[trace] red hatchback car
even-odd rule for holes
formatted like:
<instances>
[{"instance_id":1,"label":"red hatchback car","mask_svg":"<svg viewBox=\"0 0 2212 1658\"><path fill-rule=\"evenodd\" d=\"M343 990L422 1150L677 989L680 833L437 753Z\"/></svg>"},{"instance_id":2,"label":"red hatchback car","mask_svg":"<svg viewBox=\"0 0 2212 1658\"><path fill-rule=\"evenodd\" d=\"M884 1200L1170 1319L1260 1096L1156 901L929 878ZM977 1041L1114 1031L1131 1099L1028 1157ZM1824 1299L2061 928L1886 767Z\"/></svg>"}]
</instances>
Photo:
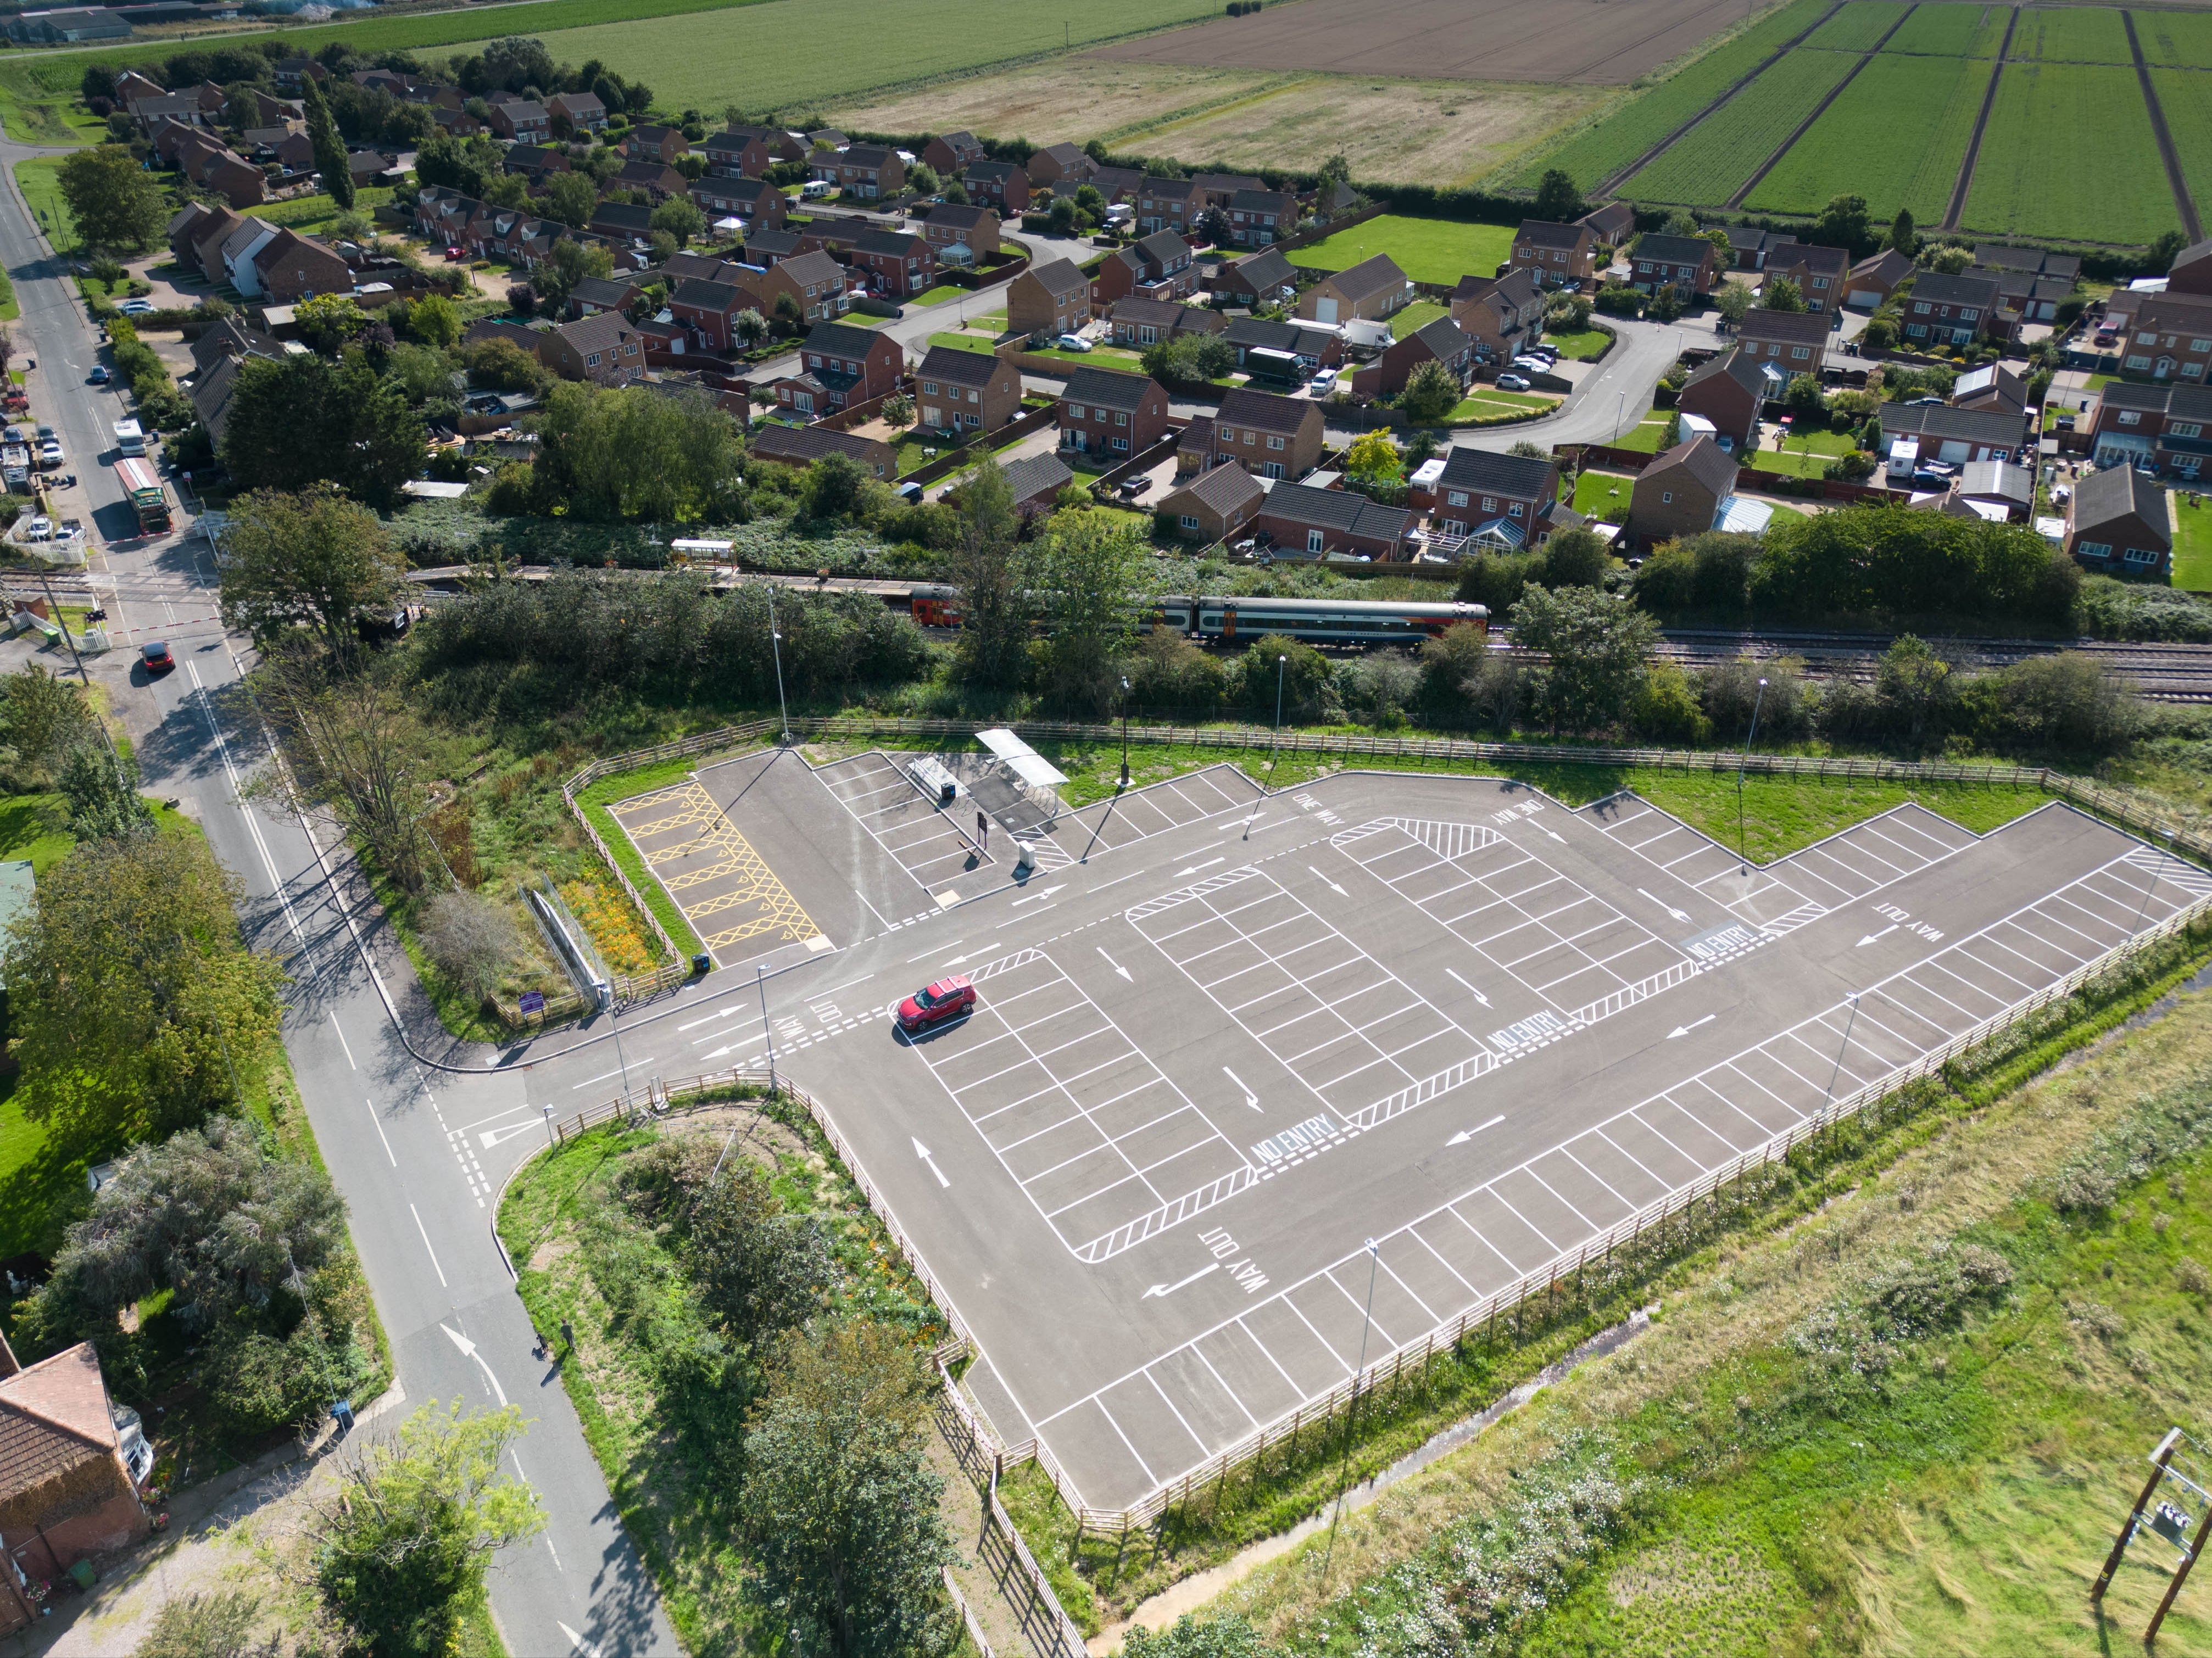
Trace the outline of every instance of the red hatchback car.
<instances>
[{"instance_id":1,"label":"red hatchback car","mask_svg":"<svg viewBox=\"0 0 2212 1658\"><path fill-rule=\"evenodd\" d=\"M900 1029L911 1034L971 1011L977 997L970 981L965 975L957 975L932 984L902 1001L896 1011Z\"/></svg>"}]
</instances>

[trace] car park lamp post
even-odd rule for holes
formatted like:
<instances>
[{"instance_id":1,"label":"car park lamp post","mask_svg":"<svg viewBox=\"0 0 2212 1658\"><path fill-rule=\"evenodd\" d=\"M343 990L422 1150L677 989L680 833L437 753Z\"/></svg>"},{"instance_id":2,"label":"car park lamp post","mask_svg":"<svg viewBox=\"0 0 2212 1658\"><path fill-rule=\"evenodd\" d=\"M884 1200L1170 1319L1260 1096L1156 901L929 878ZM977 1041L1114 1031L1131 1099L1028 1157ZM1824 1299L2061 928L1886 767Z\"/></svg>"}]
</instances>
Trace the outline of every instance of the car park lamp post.
<instances>
[{"instance_id":1,"label":"car park lamp post","mask_svg":"<svg viewBox=\"0 0 2212 1658\"><path fill-rule=\"evenodd\" d=\"M759 994L763 1012L764 1033L766 1038L772 1097L780 1097L780 1090L776 1080L775 1062L772 1028L769 1024L764 986L764 965L757 964L757 989Z\"/></svg>"},{"instance_id":2,"label":"car park lamp post","mask_svg":"<svg viewBox=\"0 0 2212 1658\"><path fill-rule=\"evenodd\" d=\"M780 635L774 603L774 585L772 580L768 586L768 602L770 614L772 653L774 656L781 720L783 743L787 745L790 739L787 708L780 663Z\"/></svg>"},{"instance_id":3,"label":"car park lamp post","mask_svg":"<svg viewBox=\"0 0 2212 1658\"><path fill-rule=\"evenodd\" d=\"M1848 1048L1863 993L1854 992L1846 996L1850 1011L1844 1035L1828 1084L1824 1091L1822 1111L1824 1116L1832 1100L1834 1087L1839 1075L1842 1058Z\"/></svg>"},{"instance_id":4,"label":"car park lamp post","mask_svg":"<svg viewBox=\"0 0 2212 1658\"><path fill-rule=\"evenodd\" d=\"M1370 1258L1370 1281L1366 1300L1358 1369L1355 1371L1353 1382L1355 1392L1348 1406L1344 1450L1340 1469L1339 1491L1331 1524L1329 1540L1325 1551L1321 1582L1325 1589L1335 1536L1342 1509L1352 1430L1352 1412L1358 1404L1359 1379L1364 1373L1364 1357L1370 1332L1372 1303L1379 1263L1379 1242L1370 1237L1365 1241L1365 1248Z\"/></svg>"},{"instance_id":5,"label":"car park lamp post","mask_svg":"<svg viewBox=\"0 0 2212 1658\"><path fill-rule=\"evenodd\" d=\"M1279 654L1278 695L1275 714L1273 743L1271 750L1270 773L1274 769L1279 746L1279 732L1281 721L1285 671L1288 657L1285 654Z\"/></svg>"},{"instance_id":6,"label":"car park lamp post","mask_svg":"<svg viewBox=\"0 0 2212 1658\"><path fill-rule=\"evenodd\" d=\"M1122 696L1121 720L1122 729L1122 750L1120 786L1125 790L1130 783L1130 771L1128 757L1128 730L1130 682L1125 675L1121 680Z\"/></svg>"},{"instance_id":7,"label":"car park lamp post","mask_svg":"<svg viewBox=\"0 0 2212 1658\"><path fill-rule=\"evenodd\" d=\"M1743 794L1749 749L1755 739L1757 721L1763 704L1763 695L1769 682L1763 677L1759 679L1753 712L1747 733L1742 758L1740 762L1738 786L1740 859L1743 873L1748 873L1744 823Z\"/></svg>"},{"instance_id":8,"label":"car park lamp post","mask_svg":"<svg viewBox=\"0 0 2212 1658\"><path fill-rule=\"evenodd\" d=\"M2154 869L2149 872L2139 906L2138 914L2130 929L2130 937L2139 932L2143 917L2147 911L2148 902L2159 878L2158 872ZM2170 828L2166 834L2168 856L2172 856L2177 831Z\"/></svg>"}]
</instances>

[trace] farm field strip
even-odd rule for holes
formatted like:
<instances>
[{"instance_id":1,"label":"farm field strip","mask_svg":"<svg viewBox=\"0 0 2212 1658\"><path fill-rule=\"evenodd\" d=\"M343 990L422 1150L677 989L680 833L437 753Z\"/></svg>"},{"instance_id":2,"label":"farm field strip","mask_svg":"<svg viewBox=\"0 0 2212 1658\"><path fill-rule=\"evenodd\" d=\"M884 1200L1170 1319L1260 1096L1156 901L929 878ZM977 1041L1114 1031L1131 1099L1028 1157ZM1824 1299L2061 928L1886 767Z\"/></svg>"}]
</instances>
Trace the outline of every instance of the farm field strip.
<instances>
[{"instance_id":1,"label":"farm field strip","mask_svg":"<svg viewBox=\"0 0 2212 1658\"><path fill-rule=\"evenodd\" d=\"M2176 209L2133 69L2074 64L2043 64L2012 61L2004 65L1961 222L1966 230L2073 240L2147 244L2178 223Z\"/></svg>"},{"instance_id":2,"label":"farm field strip","mask_svg":"<svg viewBox=\"0 0 2212 1658\"><path fill-rule=\"evenodd\" d=\"M1802 49L1864 52L1871 49L1910 8L1903 0L1850 0L1804 41Z\"/></svg>"},{"instance_id":3,"label":"farm field strip","mask_svg":"<svg viewBox=\"0 0 2212 1658\"><path fill-rule=\"evenodd\" d=\"M1889 52L1936 56L1994 58L2002 43L2008 8L1960 0L1930 0L1917 7L1886 48Z\"/></svg>"},{"instance_id":4,"label":"farm field strip","mask_svg":"<svg viewBox=\"0 0 2212 1658\"><path fill-rule=\"evenodd\" d=\"M1837 194L1852 191L1865 196L1877 214L1885 216L1902 205L1921 223L1937 223L1946 210L1996 62L1990 58L1916 57L1885 52L1875 56L1753 191L1745 205L1751 210L1814 214Z\"/></svg>"},{"instance_id":5,"label":"farm field strip","mask_svg":"<svg viewBox=\"0 0 2212 1658\"><path fill-rule=\"evenodd\" d=\"M2128 64L2133 63L2119 9L2103 8L2064 6L2026 9L2014 35L2012 57L2050 63Z\"/></svg>"},{"instance_id":6,"label":"farm field strip","mask_svg":"<svg viewBox=\"0 0 2212 1658\"><path fill-rule=\"evenodd\" d=\"M2182 167L2185 182L2201 216L2212 210L2212 74L2155 66L2149 72Z\"/></svg>"},{"instance_id":7,"label":"farm field strip","mask_svg":"<svg viewBox=\"0 0 2212 1658\"><path fill-rule=\"evenodd\" d=\"M1632 162L1694 117L1784 43L1808 30L1829 9L1829 0L1796 0L1790 4L1533 162L1507 182L1534 187L1544 171L1555 166L1569 171L1584 190Z\"/></svg>"},{"instance_id":8,"label":"farm field strip","mask_svg":"<svg viewBox=\"0 0 2212 1658\"><path fill-rule=\"evenodd\" d=\"M2134 12L2136 31L2148 64L2212 70L2212 12L2138 9Z\"/></svg>"},{"instance_id":9,"label":"farm field strip","mask_svg":"<svg viewBox=\"0 0 2212 1658\"><path fill-rule=\"evenodd\" d=\"M1782 143L1809 110L1862 62L1857 53L1798 51L1784 58L1704 119L1621 185L1623 192L1638 200L1702 204L1725 202Z\"/></svg>"}]
</instances>

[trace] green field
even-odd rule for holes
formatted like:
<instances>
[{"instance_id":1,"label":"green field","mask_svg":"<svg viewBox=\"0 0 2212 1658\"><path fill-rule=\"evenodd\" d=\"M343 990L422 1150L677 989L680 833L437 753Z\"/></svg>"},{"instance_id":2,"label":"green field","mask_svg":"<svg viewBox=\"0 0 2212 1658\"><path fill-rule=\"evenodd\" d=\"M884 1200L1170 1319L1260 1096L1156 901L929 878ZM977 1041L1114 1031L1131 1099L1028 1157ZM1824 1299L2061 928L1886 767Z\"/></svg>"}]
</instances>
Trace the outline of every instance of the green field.
<instances>
[{"instance_id":1,"label":"green field","mask_svg":"<svg viewBox=\"0 0 2212 1658\"><path fill-rule=\"evenodd\" d=\"M1413 281L1451 285L1465 274L1487 277L1510 256L1515 227L1418 218L1384 214L1286 254L1291 262L1302 267L1332 271L1345 270L1377 254L1389 254Z\"/></svg>"},{"instance_id":2,"label":"green field","mask_svg":"<svg viewBox=\"0 0 2212 1658\"><path fill-rule=\"evenodd\" d=\"M1942 222L1995 64L1991 59L1905 56L1886 52L1875 57L1749 197L1746 204L1750 210L1814 214L1839 192L1859 192L1885 217L1902 205L1921 223Z\"/></svg>"},{"instance_id":3,"label":"green field","mask_svg":"<svg viewBox=\"0 0 2212 1658\"><path fill-rule=\"evenodd\" d=\"M2177 213L2133 70L2085 64L2037 64L2012 62L2004 66L1962 221L1968 230L2084 241L2145 244L2179 225Z\"/></svg>"},{"instance_id":4,"label":"green field","mask_svg":"<svg viewBox=\"0 0 2212 1658\"><path fill-rule=\"evenodd\" d=\"M2212 210L2212 73L2154 67L2151 71L2153 82L2181 163L2185 184L2201 214Z\"/></svg>"},{"instance_id":5,"label":"green field","mask_svg":"<svg viewBox=\"0 0 2212 1658\"><path fill-rule=\"evenodd\" d=\"M2008 12L2003 9L1954 0L1933 0L1917 7L1887 46L1885 51L1947 56L1994 57L2002 39Z\"/></svg>"},{"instance_id":6,"label":"green field","mask_svg":"<svg viewBox=\"0 0 2212 1658\"><path fill-rule=\"evenodd\" d=\"M1702 110L1788 40L1811 27L1828 9L1826 0L1795 0L1696 62L1528 164L1506 182L1534 188L1544 171L1555 167L1567 170L1584 191L1632 162Z\"/></svg>"},{"instance_id":7,"label":"green field","mask_svg":"<svg viewBox=\"0 0 2212 1658\"><path fill-rule=\"evenodd\" d=\"M2014 58L2057 63L2132 64L2120 11L2099 8L2063 6L2023 10L2014 35L2011 54Z\"/></svg>"},{"instance_id":8,"label":"green field","mask_svg":"<svg viewBox=\"0 0 2212 1658\"><path fill-rule=\"evenodd\" d=\"M2203 11L2138 10L2136 15L2136 29L2147 61L2150 64L2212 68L2212 14Z\"/></svg>"},{"instance_id":9,"label":"green field","mask_svg":"<svg viewBox=\"0 0 2212 1658\"><path fill-rule=\"evenodd\" d=\"M2170 585L2177 589L2212 593L2212 504L2191 505L2187 494L2177 495L2171 517L2176 525L2173 548L2173 567Z\"/></svg>"},{"instance_id":10,"label":"green field","mask_svg":"<svg viewBox=\"0 0 2212 1658\"><path fill-rule=\"evenodd\" d=\"M76 240L74 224L59 190L58 174L60 157L38 157L18 161L15 168L15 181L35 221L42 223L51 244L58 249L73 248Z\"/></svg>"},{"instance_id":11,"label":"green field","mask_svg":"<svg viewBox=\"0 0 2212 1658\"><path fill-rule=\"evenodd\" d=\"M1803 51L1788 55L1622 185L1623 192L1638 201L1704 204L1724 203L1788 137L1809 109L1862 60L1850 53Z\"/></svg>"},{"instance_id":12,"label":"green field","mask_svg":"<svg viewBox=\"0 0 2212 1658\"><path fill-rule=\"evenodd\" d=\"M1851 0L1805 39L1805 49L1864 52L1872 49L1910 8L1898 0Z\"/></svg>"}]
</instances>

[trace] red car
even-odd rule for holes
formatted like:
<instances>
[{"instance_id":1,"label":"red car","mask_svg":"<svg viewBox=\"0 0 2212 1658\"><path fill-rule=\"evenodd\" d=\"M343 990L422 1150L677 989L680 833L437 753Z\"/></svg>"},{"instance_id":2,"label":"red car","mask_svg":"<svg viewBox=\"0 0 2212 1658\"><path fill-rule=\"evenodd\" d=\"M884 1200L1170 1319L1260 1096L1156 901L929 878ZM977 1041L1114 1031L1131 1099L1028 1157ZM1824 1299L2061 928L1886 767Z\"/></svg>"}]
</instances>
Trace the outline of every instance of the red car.
<instances>
[{"instance_id":1,"label":"red car","mask_svg":"<svg viewBox=\"0 0 2212 1658\"><path fill-rule=\"evenodd\" d=\"M957 975L930 985L901 1002L896 1014L901 1029L912 1033L970 1011L976 1002L976 994L970 981L965 975Z\"/></svg>"},{"instance_id":2,"label":"red car","mask_svg":"<svg viewBox=\"0 0 2212 1658\"><path fill-rule=\"evenodd\" d=\"M142 646L142 660L149 676L158 676L172 671L175 665L173 656L167 642L150 642Z\"/></svg>"}]
</instances>

